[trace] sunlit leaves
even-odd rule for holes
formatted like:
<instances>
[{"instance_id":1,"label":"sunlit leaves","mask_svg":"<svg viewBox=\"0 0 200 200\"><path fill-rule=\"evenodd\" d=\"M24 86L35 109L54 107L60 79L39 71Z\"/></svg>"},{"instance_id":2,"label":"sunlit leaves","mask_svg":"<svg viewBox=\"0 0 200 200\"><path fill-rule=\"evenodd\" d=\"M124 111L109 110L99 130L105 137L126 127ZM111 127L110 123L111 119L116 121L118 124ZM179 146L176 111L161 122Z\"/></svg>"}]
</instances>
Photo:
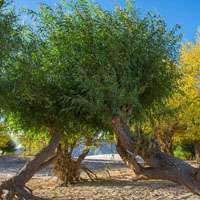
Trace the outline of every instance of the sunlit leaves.
<instances>
[{"instance_id":1,"label":"sunlit leaves","mask_svg":"<svg viewBox=\"0 0 200 200\"><path fill-rule=\"evenodd\" d=\"M115 9L113 12L105 10L98 5L85 0L83 1L73 1L65 7L60 6L54 9L44 5L42 5L39 11L31 13L34 17L34 22L35 26L31 27L26 36L23 35L23 42L22 47L9 68L4 68L6 78L0 79L0 84L6 86L0 88L4 93L3 98L7 100L1 105L4 110L17 116L23 124L33 127L45 127L54 126L65 127L67 122L76 121L97 128L108 128L114 115L119 115L126 119L140 117L144 112L155 104L159 105L165 98L169 96L176 87L178 75L176 64L178 49L178 39L174 29L170 32L161 17L149 14L141 18L135 11L134 5L129 1L127 1L127 7L123 9Z\"/></svg>"},{"instance_id":2,"label":"sunlit leaves","mask_svg":"<svg viewBox=\"0 0 200 200\"><path fill-rule=\"evenodd\" d=\"M184 95L179 98L179 100L182 104L182 112L180 116L181 120L185 123L187 124L187 130L185 134L179 135L178 135L176 139L182 141L199 141L200 139L200 132L199 134L200 126L200 72L200 45L199 38L197 38L197 40L195 44L190 43L188 44L183 44L181 52L180 65L184 75L183 77L182 84L182 89L184 93Z\"/></svg>"}]
</instances>

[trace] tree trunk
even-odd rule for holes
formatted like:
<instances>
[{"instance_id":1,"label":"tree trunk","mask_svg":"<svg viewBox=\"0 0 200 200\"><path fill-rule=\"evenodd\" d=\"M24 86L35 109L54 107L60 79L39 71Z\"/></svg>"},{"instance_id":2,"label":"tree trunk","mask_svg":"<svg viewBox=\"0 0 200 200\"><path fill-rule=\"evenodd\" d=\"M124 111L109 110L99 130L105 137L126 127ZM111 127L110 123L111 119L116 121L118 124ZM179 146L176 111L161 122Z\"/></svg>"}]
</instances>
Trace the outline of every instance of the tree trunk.
<instances>
[{"instance_id":1,"label":"tree trunk","mask_svg":"<svg viewBox=\"0 0 200 200\"><path fill-rule=\"evenodd\" d=\"M48 163L54 158L56 148L58 147L62 132L61 130L55 129L51 129L50 132L52 136L51 140L49 143L49 145L44 148L31 160L23 167L17 175L8 180L4 182L0 185L0 199L3 194L3 190L5 190L9 191L7 195L7 199L12 199L16 196L20 199L30 200L33 199L39 199L41 198L33 197L32 194L31 190L26 187L25 185L32 177L35 173Z\"/></svg>"},{"instance_id":2,"label":"tree trunk","mask_svg":"<svg viewBox=\"0 0 200 200\"><path fill-rule=\"evenodd\" d=\"M119 117L114 117L112 120L113 129L119 141L118 150L121 156L123 151L123 156L129 161L129 167L131 163L131 165L134 170L136 174L143 175L149 178L155 179L159 179L168 180L184 185L188 188L194 193L200 195L200 170L191 166L185 162L177 158L172 157L172 156L167 154L160 151L159 146L155 143L150 143L153 141L148 141L143 143L143 148L137 146L138 144L137 137L132 134L127 124L122 121ZM137 163L135 157L136 155L140 155L145 161L148 167L143 167Z\"/></svg>"},{"instance_id":3,"label":"tree trunk","mask_svg":"<svg viewBox=\"0 0 200 200\"><path fill-rule=\"evenodd\" d=\"M66 146L64 147L60 145L59 144L58 153L58 158L56 164L55 162L54 172L61 182L62 187L63 186L67 186L69 184L73 184L78 182L82 180L81 179L80 175L82 170L86 172L91 179L92 179L93 175L93 173L82 164L82 162L85 158L89 152L89 148L84 149L81 155L77 158L73 158L71 149L68 152L68 148Z\"/></svg>"},{"instance_id":4,"label":"tree trunk","mask_svg":"<svg viewBox=\"0 0 200 200\"><path fill-rule=\"evenodd\" d=\"M64 148L60 145L59 144L58 153L58 158L56 164L55 162L54 171L55 175L58 177L61 182L61 185L66 186L69 184L71 184L79 181L80 179L80 169L81 167L79 163L73 158L71 153L69 152L68 151L68 147Z\"/></svg>"},{"instance_id":5,"label":"tree trunk","mask_svg":"<svg viewBox=\"0 0 200 200\"><path fill-rule=\"evenodd\" d=\"M199 141L195 143L195 156L197 163L200 163L200 141Z\"/></svg>"}]
</instances>

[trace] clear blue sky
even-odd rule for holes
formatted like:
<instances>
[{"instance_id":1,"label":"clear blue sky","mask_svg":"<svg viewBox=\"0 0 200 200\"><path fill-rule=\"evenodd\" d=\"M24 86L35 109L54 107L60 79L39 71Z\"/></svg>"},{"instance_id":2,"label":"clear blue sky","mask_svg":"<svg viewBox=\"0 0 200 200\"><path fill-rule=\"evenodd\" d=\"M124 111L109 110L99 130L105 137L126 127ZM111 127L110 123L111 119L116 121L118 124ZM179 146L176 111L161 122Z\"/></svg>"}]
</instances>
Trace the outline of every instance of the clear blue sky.
<instances>
[{"instance_id":1,"label":"clear blue sky","mask_svg":"<svg viewBox=\"0 0 200 200\"><path fill-rule=\"evenodd\" d=\"M145 13L145 12L150 10L156 12L156 13L161 15L166 21L169 27L170 27L176 24L180 24L181 26L181 31L183 34L183 40L185 41L190 40L194 41L195 39L197 30L200 25L200 0L135 0L137 8L139 9L141 13ZM17 10L21 7L30 8L34 10L36 10L38 7L40 3L46 3L52 6L56 4L60 0L14 0ZM95 0L98 2L105 8L110 10L116 2L119 4L124 5L125 0Z\"/></svg>"}]
</instances>

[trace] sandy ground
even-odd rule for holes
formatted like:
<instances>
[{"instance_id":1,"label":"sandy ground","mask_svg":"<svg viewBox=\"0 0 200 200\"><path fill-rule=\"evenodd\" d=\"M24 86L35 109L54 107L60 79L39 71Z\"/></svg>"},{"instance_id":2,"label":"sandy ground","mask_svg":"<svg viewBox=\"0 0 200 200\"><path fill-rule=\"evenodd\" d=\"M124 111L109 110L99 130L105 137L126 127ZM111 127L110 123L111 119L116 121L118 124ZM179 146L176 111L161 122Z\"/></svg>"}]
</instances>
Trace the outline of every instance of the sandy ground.
<instances>
[{"instance_id":1,"label":"sandy ground","mask_svg":"<svg viewBox=\"0 0 200 200\"><path fill-rule=\"evenodd\" d=\"M193 194L189 192L182 186L166 181L144 180L137 180L132 171L126 168L120 161L96 160L90 160L86 162L87 166L91 167L96 170L99 180L93 182L89 181L84 182L74 185L70 185L67 187L59 187L59 184L56 178L52 176L51 167L44 170L38 173L27 185L34 190L34 194L47 199L52 200L173 200L200 200L200 197ZM5 158L0 158L0 182L15 174L26 161L26 159L22 159L11 157L7 158L3 157Z\"/></svg>"}]
</instances>

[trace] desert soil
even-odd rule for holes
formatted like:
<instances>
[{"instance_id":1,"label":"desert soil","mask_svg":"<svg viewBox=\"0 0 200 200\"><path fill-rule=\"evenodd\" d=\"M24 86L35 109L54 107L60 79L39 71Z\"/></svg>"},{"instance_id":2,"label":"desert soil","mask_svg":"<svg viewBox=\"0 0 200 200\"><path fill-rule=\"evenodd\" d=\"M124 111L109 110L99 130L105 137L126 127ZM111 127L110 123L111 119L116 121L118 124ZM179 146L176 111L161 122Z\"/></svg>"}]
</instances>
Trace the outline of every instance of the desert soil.
<instances>
[{"instance_id":1,"label":"desert soil","mask_svg":"<svg viewBox=\"0 0 200 200\"><path fill-rule=\"evenodd\" d=\"M137 180L132 171L128 169L120 162L97 161L93 161L87 161L86 164L88 167L93 168L96 172L98 176L99 180L93 182L89 181L90 180L73 185L69 185L68 187L59 187L59 183L56 178L53 176L51 167L45 169L37 174L27 185L34 191L34 194L49 200L173 200L200 200L200 197L192 194L185 188L176 184L167 181L147 180ZM0 183L15 174L20 168L28 160L24 159L12 157L5 157L0 159ZM84 174L83 173L83 177L86 178Z\"/></svg>"}]
</instances>

